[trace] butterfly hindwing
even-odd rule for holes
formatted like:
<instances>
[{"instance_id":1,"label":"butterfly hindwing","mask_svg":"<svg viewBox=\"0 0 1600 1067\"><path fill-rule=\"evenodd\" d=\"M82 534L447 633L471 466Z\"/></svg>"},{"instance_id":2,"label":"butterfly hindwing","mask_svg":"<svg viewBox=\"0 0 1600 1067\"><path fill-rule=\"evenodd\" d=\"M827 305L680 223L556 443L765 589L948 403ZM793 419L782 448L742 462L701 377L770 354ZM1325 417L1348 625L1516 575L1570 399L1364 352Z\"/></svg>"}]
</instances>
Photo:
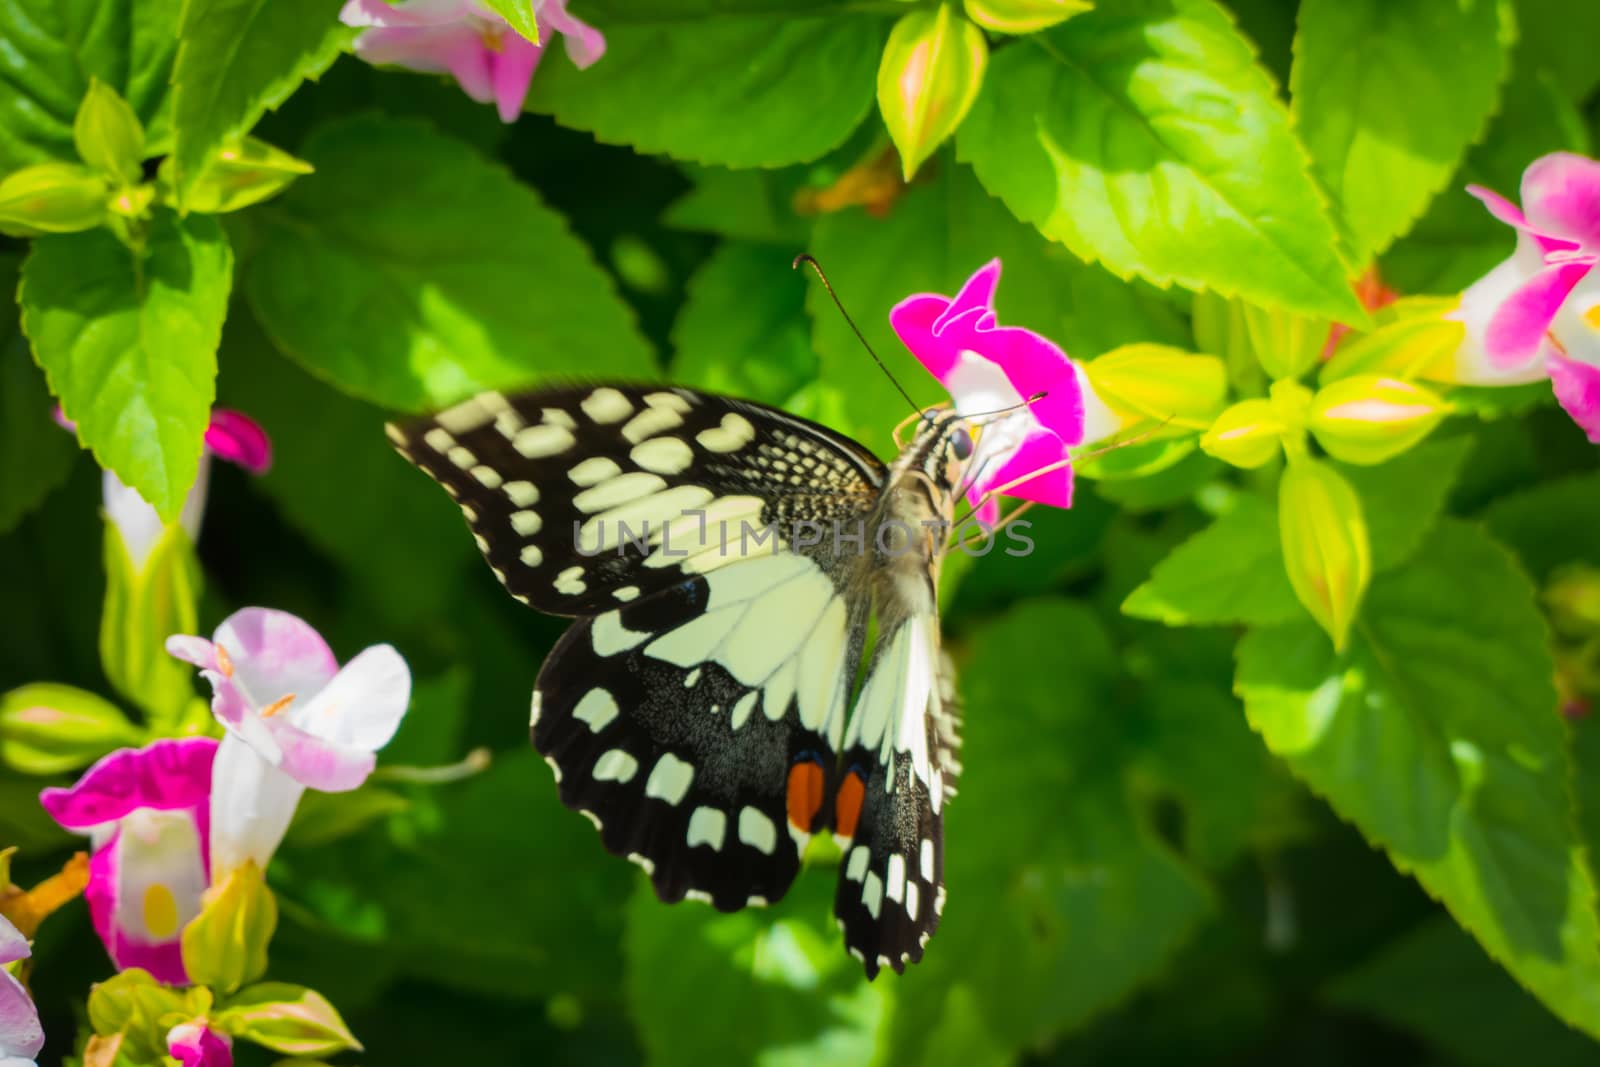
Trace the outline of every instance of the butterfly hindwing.
<instances>
[{"instance_id":1,"label":"butterfly hindwing","mask_svg":"<svg viewBox=\"0 0 1600 1067\"><path fill-rule=\"evenodd\" d=\"M694 895L726 911L780 899L795 877L806 841L826 821L850 680L860 653L865 620L819 563L803 555L788 553L735 563L572 626L548 658L536 684L533 743L556 770L562 802L595 820L607 849L643 865L664 901Z\"/></svg>"},{"instance_id":2,"label":"butterfly hindwing","mask_svg":"<svg viewBox=\"0 0 1600 1067\"><path fill-rule=\"evenodd\" d=\"M860 521L883 484L883 464L857 444L825 428L765 406L680 388L600 385L544 390L512 398L489 392L434 416L390 427L390 437L403 454L445 487L461 507L490 566L515 597L542 612L571 616L595 615L744 557L777 550L798 522Z\"/></svg>"},{"instance_id":3,"label":"butterfly hindwing","mask_svg":"<svg viewBox=\"0 0 1600 1067\"><path fill-rule=\"evenodd\" d=\"M842 756L833 827L843 853L835 909L848 949L862 961L870 978L885 965L900 973L908 962L917 962L939 922L945 899L943 880L943 802L954 789L955 710L937 639L937 617L930 613L910 616L881 637L853 713Z\"/></svg>"}]
</instances>

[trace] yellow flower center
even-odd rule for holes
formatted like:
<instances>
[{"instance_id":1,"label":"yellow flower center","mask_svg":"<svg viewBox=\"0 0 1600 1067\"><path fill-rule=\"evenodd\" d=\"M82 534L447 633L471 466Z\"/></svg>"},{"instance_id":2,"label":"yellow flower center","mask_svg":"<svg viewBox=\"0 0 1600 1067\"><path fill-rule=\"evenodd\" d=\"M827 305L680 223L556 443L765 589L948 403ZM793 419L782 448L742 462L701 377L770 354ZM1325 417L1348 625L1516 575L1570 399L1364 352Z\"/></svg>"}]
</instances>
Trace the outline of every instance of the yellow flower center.
<instances>
[{"instance_id":1,"label":"yellow flower center","mask_svg":"<svg viewBox=\"0 0 1600 1067\"><path fill-rule=\"evenodd\" d=\"M1583 320L1593 329L1600 330L1600 302L1586 310L1582 316Z\"/></svg>"},{"instance_id":2,"label":"yellow flower center","mask_svg":"<svg viewBox=\"0 0 1600 1067\"><path fill-rule=\"evenodd\" d=\"M142 904L143 908L143 916L146 928L153 937L165 940L178 931L178 914L177 903L173 893L167 886L158 883L150 885L145 891Z\"/></svg>"}]
</instances>

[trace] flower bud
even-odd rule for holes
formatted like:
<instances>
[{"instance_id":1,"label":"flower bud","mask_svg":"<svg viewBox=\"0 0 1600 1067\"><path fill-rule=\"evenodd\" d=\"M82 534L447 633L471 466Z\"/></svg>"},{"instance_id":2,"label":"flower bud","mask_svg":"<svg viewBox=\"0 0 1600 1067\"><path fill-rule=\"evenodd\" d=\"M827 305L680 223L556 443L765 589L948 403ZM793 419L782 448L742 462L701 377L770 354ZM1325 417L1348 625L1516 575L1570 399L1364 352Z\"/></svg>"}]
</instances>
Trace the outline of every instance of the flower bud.
<instances>
[{"instance_id":1,"label":"flower bud","mask_svg":"<svg viewBox=\"0 0 1600 1067\"><path fill-rule=\"evenodd\" d=\"M203 1015L211 1009L212 997L208 990L197 988L182 992L163 986L142 968L129 968L91 987L87 1008L88 1020L95 1034L107 1039L118 1034L122 1039L120 1053L131 1063L160 1063L166 1051L166 1035L176 1019Z\"/></svg>"},{"instance_id":2,"label":"flower bud","mask_svg":"<svg viewBox=\"0 0 1600 1067\"><path fill-rule=\"evenodd\" d=\"M202 910L182 931L181 944L183 964L192 982L210 987L223 995L231 994L266 971L268 946L277 925L277 905L260 869L249 860L207 891Z\"/></svg>"},{"instance_id":3,"label":"flower bud","mask_svg":"<svg viewBox=\"0 0 1600 1067\"><path fill-rule=\"evenodd\" d=\"M80 164L53 162L24 167L0 180L0 233L20 237L30 237L48 233L78 232L99 226L106 217L109 189L106 180Z\"/></svg>"},{"instance_id":4,"label":"flower bud","mask_svg":"<svg viewBox=\"0 0 1600 1067\"><path fill-rule=\"evenodd\" d=\"M114 89L95 78L91 78L89 87L78 109L73 128L74 140L80 159L112 180L125 184L135 184L141 180L145 140L145 132L133 109Z\"/></svg>"},{"instance_id":5,"label":"flower bud","mask_svg":"<svg viewBox=\"0 0 1600 1067\"><path fill-rule=\"evenodd\" d=\"M1200 448L1214 457L1239 468L1253 469L1268 463L1278 451L1287 429L1279 418L1275 406L1267 399L1250 399L1234 404L1222 413L1200 440Z\"/></svg>"},{"instance_id":6,"label":"flower bud","mask_svg":"<svg viewBox=\"0 0 1600 1067\"><path fill-rule=\"evenodd\" d=\"M0 762L26 774L49 775L78 770L117 747L139 744L141 732L117 707L90 692L62 684L38 683L25 685L0 696Z\"/></svg>"},{"instance_id":7,"label":"flower bud","mask_svg":"<svg viewBox=\"0 0 1600 1067\"><path fill-rule=\"evenodd\" d=\"M879 106L891 138L900 153L904 178L908 181L917 169L961 123L979 93L989 53L983 32L946 3L934 9L913 11L902 17L893 29L882 56L876 84Z\"/></svg>"},{"instance_id":8,"label":"flower bud","mask_svg":"<svg viewBox=\"0 0 1600 1067\"><path fill-rule=\"evenodd\" d=\"M1093 6L1091 0L965 0L965 9L971 20L988 30L1011 34L1023 34L1036 32L1057 24L1077 14L1090 10Z\"/></svg>"},{"instance_id":9,"label":"flower bud","mask_svg":"<svg viewBox=\"0 0 1600 1067\"><path fill-rule=\"evenodd\" d=\"M1370 545L1360 501L1352 486L1330 465L1307 456L1291 460L1278 489L1280 534L1287 573L1297 597L1333 641L1336 650L1342 651L1371 575Z\"/></svg>"},{"instance_id":10,"label":"flower bud","mask_svg":"<svg viewBox=\"0 0 1600 1067\"><path fill-rule=\"evenodd\" d=\"M1295 379L1316 364L1324 348L1329 331L1329 322L1279 310L1268 310L1246 304L1243 319L1250 347L1268 377L1276 381Z\"/></svg>"},{"instance_id":11,"label":"flower bud","mask_svg":"<svg viewBox=\"0 0 1600 1067\"><path fill-rule=\"evenodd\" d=\"M1227 386L1226 370L1220 359L1158 344L1141 343L1122 346L1095 359L1077 364L1084 393L1085 415L1084 444L1125 431L1177 434L1209 428L1224 408Z\"/></svg>"},{"instance_id":12,"label":"flower bud","mask_svg":"<svg viewBox=\"0 0 1600 1067\"><path fill-rule=\"evenodd\" d=\"M362 1048L331 1003L314 990L286 983L268 982L250 987L229 1000L225 1009L213 1015L214 1024L226 1032L286 1055L306 1057L331 1055L344 1050L358 1050Z\"/></svg>"},{"instance_id":13,"label":"flower bud","mask_svg":"<svg viewBox=\"0 0 1600 1067\"><path fill-rule=\"evenodd\" d=\"M177 1024L170 1029L166 1038L168 1054L183 1067L233 1067L232 1038L210 1027L204 1017Z\"/></svg>"},{"instance_id":14,"label":"flower bud","mask_svg":"<svg viewBox=\"0 0 1600 1067\"><path fill-rule=\"evenodd\" d=\"M313 166L257 138L245 137L239 143L223 147L205 165L200 174L183 193L184 210L212 214L231 212L271 198L282 191L297 178L313 172ZM165 182L171 183L170 157L163 164L159 177Z\"/></svg>"},{"instance_id":15,"label":"flower bud","mask_svg":"<svg viewBox=\"0 0 1600 1067\"><path fill-rule=\"evenodd\" d=\"M1360 375L1341 379L1321 388L1311 403L1308 424L1317 441L1327 452L1342 461L1362 465L1377 465L1414 446L1439 423L1451 406L1429 389L1400 379L1370 375Z\"/></svg>"}]
</instances>

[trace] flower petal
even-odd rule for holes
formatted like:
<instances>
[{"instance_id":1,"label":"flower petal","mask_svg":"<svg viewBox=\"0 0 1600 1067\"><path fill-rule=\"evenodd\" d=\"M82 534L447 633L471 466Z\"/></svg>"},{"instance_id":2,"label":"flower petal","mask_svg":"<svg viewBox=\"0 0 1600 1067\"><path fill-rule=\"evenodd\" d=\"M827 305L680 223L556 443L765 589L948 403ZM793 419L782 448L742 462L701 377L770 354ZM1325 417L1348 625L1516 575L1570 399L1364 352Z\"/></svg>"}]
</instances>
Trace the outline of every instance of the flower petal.
<instances>
[{"instance_id":1,"label":"flower petal","mask_svg":"<svg viewBox=\"0 0 1600 1067\"><path fill-rule=\"evenodd\" d=\"M1600 368L1559 356L1552 356L1549 361L1549 370L1554 392L1560 404L1586 434L1590 442L1600 445Z\"/></svg>"},{"instance_id":2,"label":"flower petal","mask_svg":"<svg viewBox=\"0 0 1600 1067\"><path fill-rule=\"evenodd\" d=\"M901 301L890 311L890 323L902 343L942 385L959 360L960 348L943 339L935 333L934 326L943 317L951 302L948 298L934 294L917 294Z\"/></svg>"},{"instance_id":3,"label":"flower petal","mask_svg":"<svg viewBox=\"0 0 1600 1067\"><path fill-rule=\"evenodd\" d=\"M234 613L220 625L214 635L213 642L224 647L232 667L231 680L240 688L250 707L258 711L290 694L306 700L330 681L338 671L337 660L318 632L298 617L285 612L263 608L246 608Z\"/></svg>"},{"instance_id":4,"label":"flower petal","mask_svg":"<svg viewBox=\"0 0 1600 1067\"><path fill-rule=\"evenodd\" d=\"M272 460L271 444L263 428L252 419L240 412L227 409L217 408L212 411L210 424L205 436L205 443L212 453L257 475L266 473L270 468Z\"/></svg>"},{"instance_id":5,"label":"flower petal","mask_svg":"<svg viewBox=\"0 0 1600 1067\"><path fill-rule=\"evenodd\" d=\"M1035 432L1029 434L992 473L987 473L980 484L974 486L974 493L978 494L1025 477L1031 472L1057 464L1069 457L1068 445L1050 432ZM1063 465L1004 490L1004 495L1061 508L1071 507L1074 478L1070 465Z\"/></svg>"},{"instance_id":6,"label":"flower petal","mask_svg":"<svg viewBox=\"0 0 1600 1067\"><path fill-rule=\"evenodd\" d=\"M218 744L213 738L198 737L158 740L140 749L123 749L110 753L94 764L69 788L47 788L40 793L40 802L53 819L67 829L83 831L124 818L139 808L173 810L196 807L205 801L211 790L212 768Z\"/></svg>"},{"instance_id":7,"label":"flower petal","mask_svg":"<svg viewBox=\"0 0 1600 1067\"><path fill-rule=\"evenodd\" d=\"M0 966L30 957L31 953L27 939L4 915L0 913Z\"/></svg>"},{"instance_id":8,"label":"flower petal","mask_svg":"<svg viewBox=\"0 0 1600 1067\"><path fill-rule=\"evenodd\" d=\"M264 870L287 830L305 786L270 764L246 743L232 735L223 740L217 753L216 786L210 801L210 865L214 882L219 882L249 859Z\"/></svg>"},{"instance_id":9,"label":"flower petal","mask_svg":"<svg viewBox=\"0 0 1600 1067\"><path fill-rule=\"evenodd\" d=\"M1484 347L1492 362L1504 367L1520 366L1536 358L1545 342L1548 331L1566 297L1591 269L1588 264L1564 263L1545 268L1518 289L1495 310L1484 333Z\"/></svg>"},{"instance_id":10,"label":"flower petal","mask_svg":"<svg viewBox=\"0 0 1600 1067\"><path fill-rule=\"evenodd\" d=\"M997 257L979 268L963 285L954 298L950 300L943 320L934 324L935 331L942 330L950 320L976 309L981 309L993 315L993 301L1001 273L1001 262Z\"/></svg>"},{"instance_id":11,"label":"flower petal","mask_svg":"<svg viewBox=\"0 0 1600 1067\"><path fill-rule=\"evenodd\" d=\"M543 40L546 26L564 36L566 50L574 65L584 70L602 57L607 46L602 33L568 13L566 9L566 0L547 0L537 14Z\"/></svg>"},{"instance_id":12,"label":"flower petal","mask_svg":"<svg viewBox=\"0 0 1600 1067\"><path fill-rule=\"evenodd\" d=\"M533 74L538 65L544 50L542 45L535 44L514 33L504 35L501 51L488 55L493 94L501 121L513 124L520 116Z\"/></svg>"},{"instance_id":13,"label":"flower petal","mask_svg":"<svg viewBox=\"0 0 1600 1067\"><path fill-rule=\"evenodd\" d=\"M137 491L127 486L109 469L102 472L102 501L106 518L114 525L131 561L135 573L142 570L150 554L160 539L166 527L154 508L149 505Z\"/></svg>"},{"instance_id":14,"label":"flower petal","mask_svg":"<svg viewBox=\"0 0 1600 1067\"><path fill-rule=\"evenodd\" d=\"M1500 221L1520 230L1527 230L1529 225L1525 215L1515 204L1505 197L1483 186L1473 184L1466 187L1468 193L1481 201L1491 214Z\"/></svg>"},{"instance_id":15,"label":"flower petal","mask_svg":"<svg viewBox=\"0 0 1600 1067\"><path fill-rule=\"evenodd\" d=\"M389 3L384 0L350 0L340 12L340 21L349 26L358 27L431 27L460 23L472 17L478 11L471 0L406 0L400 3Z\"/></svg>"},{"instance_id":16,"label":"flower petal","mask_svg":"<svg viewBox=\"0 0 1600 1067\"><path fill-rule=\"evenodd\" d=\"M291 723L315 737L369 752L382 748L393 737L409 705L411 689L411 674L405 660L392 646L385 644L365 649L345 665L331 682L309 702L291 707L288 717Z\"/></svg>"},{"instance_id":17,"label":"flower petal","mask_svg":"<svg viewBox=\"0 0 1600 1067\"><path fill-rule=\"evenodd\" d=\"M303 786L323 792L340 792L352 790L362 785L375 767L375 757L372 752L318 737L281 719L271 719L269 725L282 752L281 770Z\"/></svg>"},{"instance_id":18,"label":"flower petal","mask_svg":"<svg viewBox=\"0 0 1600 1067\"><path fill-rule=\"evenodd\" d=\"M13 1056L26 1061L36 1058L44 1045L44 1037L36 1006L25 989L17 979L4 971L0 971L0 1060L7 1061Z\"/></svg>"},{"instance_id":19,"label":"flower petal","mask_svg":"<svg viewBox=\"0 0 1600 1067\"><path fill-rule=\"evenodd\" d=\"M149 971L160 982L176 985L187 984L180 945L182 928L199 913L207 881L201 813L142 810L125 818L114 839L99 851L113 856L112 865L100 868L101 877L110 879L112 894L109 929L101 932L110 956L120 970L138 966Z\"/></svg>"},{"instance_id":20,"label":"flower petal","mask_svg":"<svg viewBox=\"0 0 1600 1067\"><path fill-rule=\"evenodd\" d=\"M1600 254L1600 162L1572 153L1556 152L1538 159L1525 170L1522 183L1522 201L1529 221L1537 230L1574 241L1590 255Z\"/></svg>"}]
</instances>

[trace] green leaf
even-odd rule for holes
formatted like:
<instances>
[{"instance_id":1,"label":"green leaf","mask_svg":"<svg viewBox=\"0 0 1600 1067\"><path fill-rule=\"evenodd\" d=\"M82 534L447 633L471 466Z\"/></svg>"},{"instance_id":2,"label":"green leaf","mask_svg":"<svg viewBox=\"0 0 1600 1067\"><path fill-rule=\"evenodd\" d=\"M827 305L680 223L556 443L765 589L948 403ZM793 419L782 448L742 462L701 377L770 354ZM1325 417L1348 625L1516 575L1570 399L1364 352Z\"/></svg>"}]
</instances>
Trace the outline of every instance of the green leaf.
<instances>
[{"instance_id":1,"label":"green leaf","mask_svg":"<svg viewBox=\"0 0 1600 1067\"><path fill-rule=\"evenodd\" d=\"M1118 679L1118 656L1089 610L1057 598L1026 602L974 635L961 681L967 720L961 760L967 769L946 814L948 907L923 961L897 982L894 1062L937 1059L928 1037L954 997L969 996L989 1033L1008 1048L1037 1047L1108 1007L1157 974L1211 906L1210 890L1193 870L1163 844L1132 795L1125 774L1142 749L1125 716L1105 715ZM1018 805L1020 796L1051 798L1048 803Z\"/></svg>"},{"instance_id":2,"label":"green leaf","mask_svg":"<svg viewBox=\"0 0 1600 1067\"><path fill-rule=\"evenodd\" d=\"M5 0L0 3L0 41L5 41L4 78L0 80L0 174L33 162L76 159L72 130L79 107L94 78L104 83L129 102L146 129L152 150L163 147L168 136L168 88L181 0Z\"/></svg>"},{"instance_id":3,"label":"green leaf","mask_svg":"<svg viewBox=\"0 0 1600 1067\"><path fill-rule=\"evenodd\" d=\"M120 1034L124 1037L123 1052L135 1063L159 1063L166 1050L166 1034L172 1026L206 1012L210 1008L211 994L205 989L191 989L187 994L161 985L145 970L133 966L91 987L87 1003L88 1022L95 1033L105 1036Z\"/></svg>"},{"instance_id":4,"label":"green leaf","mask_svg":"<svg viewBox=\"0 0 1600 1067\"><path fill-rule=\"evenodd\" d=\"M1378 466L1339 465L1339 469L1361 498L1372 551L1374 572L1381 572L1410 560L1438 517L1472 447L1472 437L1466 435L1433 441L1414 448Z\"/></svg>"},{"instance_id":5,"label":"green leaf","mask_svg":"<svg viewBox=\"0 0 1600 1067\"><path fill-rule=\"evenodd\" d=\"M735 170L718 167L685 167L695 186L668 207L662 217L667 225L687 230L712 233L739 240L789 243L799 248L806 239L810 228L794 213L795 194L805 185L803 175L796 170L771 171L754 169Z\"/></svg>"},{"instance_id":6,"label":"green leaf","mask_svg":"<svg viewBox=\"0 0 1600 1067\"><path fill-rule=\"evenodd\" d=\"M265 223L247 283L250 299L264 328L281 350L349 394L402 410L438 407L485 388L525 388L546 375L654 377L651 355L608 276L596 267L588 251L534 192L467 146L422 124L367 116L323 126L300 151L317 168L262 214Z\"/></svg>"},{"instance_id":7,"label":"green leaf","mask_svg":"<svg viewBox=\"0 0 1600 1067\"><path fill-rule=\"evenodd\" d=\"M1443 903L1501 964L1567 1022L1600 1036L1600 929L1592 908L1594 891L1570 817L1565 740L1555 709L1554 670L1533 588L1501 548L1474 527L1447 522L1428 539L1411 566L1375 580L1347 651L1336 656L1311 623L1296 623L1252 632L1239 646L1236 686L1253 726L1290 768Z\"/></svg>"},{"instance_id":8,"label":"green leaf","mask_svg":"<svg viewBox=\"0 0 1600 1067\"><path fill-rule=\"evenodd\" d=\"M1293 121L1313 160L1313 170L1332 200L1350 263L1359 269L1410 227L1445 186L1471 144L1484 134L1509 68L1509 46L1514 33L1512 11L1508 0L1308 0L1300 5L1291 81ZM1448 65L1437 62L1440 55L1451 56Z\"/></svg>"},{"instance_id":9,"label":"green leaf","mask_svg":"<svg viewBox=\"0 0 1600 1067\"><path fill-rule=\"evenodd\" d=\"M642 884L628 905L625 941L628 1004L650 1063L663 1067L704 1065L709 1062L759 1063L788 1067L811 1063L865 1063L871 1060L876 1038L886 1024L891 985L867 982L859 964L839 947L840 935L831 916L835 873L830 870L806 870L782 902L772 909L750 909L725 915L693 902L668 907ZM729 1027L685 1026L710 1001L738 1025Z\"/></svg>"},{"instance_id":10,"label":"green leaf","mask_svg":"<svg viewBox=\"0 0 1600 1067\"><path fill-rule=\"evenodd\" d=\"M19 295L23 330L67 417L77 423L79 437L101 464L142 495L166 521L175 518L195 477L214 392L215 358L231 285L232 253L221 228L209 217L180 218L163 210L154 216L145 253L132 252L105 230L38 238L23 266Z\"/></svg>"},{"instance_id":11,"label":"green leaf","mask_svg":"<svg viewBox=\"0 0 1600 1067\"><path fill-rule=\"evenodd\" d=\"M10 530L67 479L75 452L71 438L51 419L51 401L43 377L32 362L20 330L18 310L14 300L0 298L0 534ZM0 294L15 293L19 263L13 256L0 256Z\"/></svg>"},{"instance_id":12,"label":"green leaf","mask_svg":"<svg viewBox=\"0 0 1600 1067\"><path fill-rule=\"evenodd\" d=\"M1076 358L1085 359L1133 341L1185 344L1188 330L1176 308L1149 286L1123 283L1101 269L1082 263L1013 217L981 187L967 167L941 164L938 180L913 187L884 219L856 209L823 216L816 224L811 247L870 344L916 400L930 402L947 398L938 384L896 338L887 316L896 303L919 291L953 295L972 273L997 256L1005 266L995 299L1001 323L1037 330ZM850 419L843 428L878 449L888 448L892 426L907 412L904 400L870 358L820 285L810 279L808 301L822 381L843 396Z\"/></svg>"},{"instance_id":13,"label":"green leaf","mask_svg":"<svg viewBox=\"0 0 1600 1067\"><path fill-rule=\"evenodd\" d=\"M539 42L539 32L536 20L536 0L484 0L487 6L507 22L514 32L534 44Z\"/></svg>"},{"instance_id":14,"label":"green leaf","mask_svg":"<svg viewBox=\"0 0 1600 1067\"><path fill-rule=\"evenodd\" d=\"M686 299L672 332L674 354L670 377L685 385L780 405L816 374L816 358L812 350L804 307L809 274L791 269L792 254L777 246L730 242L721 245L688 282Z\"/></svg>"},{"instance_id":15,"label":"green leaf","mask_svg":"<svg viewBox=\"0 0 1600 1067\"><path fill-rule=\"evenodd\" d=\"M564 54L542 65L526 104L529 110L553 115L562 125L592 132L601 141L692 161L738 167L774 167L818 158L846 140L872 107L874 77L887 20L849 13L817 0L732 6L712 0L611 0L585 8L585 19L604 29L608 46L604 57L589 71L578 71Z\"/></svg>"},{"instance_id":16,"label":"green leaf","mask_svg":"<svg viewBox=\"0 0 1600 1067\"><path fill-rule=\"evenodd\" d=\"M1213 523L1178 546L1122 604L1123 613L1176 626L1242 623L1266 626L1304 617L1284 567L1276 511L1272 503L1254 494L1239 493L1230 508Z\"/></svg>"},{"instance_id":17,"label":"green leaf","mask_svg":"<svg viewBox=\"0 0 1600 1067\"><path fill-rule=\"evenodd\" d=\"M175 150L171 159L180 204L189 195L210 157L227 141L238 139L248 132L266 111L282 104L304 80L318 78L340 54L354 32L338 21L342 0L187 0L180 29L180 43L173 72Z\"/></svg>"},{"instance_id":18,"label":"green leaf","mask_svg":"<svg viewBox=\"0 0 1600 1067\"><path fill-rule=\"evenodd\" d=\"M1509 1063L1537 1067L1576 1067L1593 1062L1595 1049L1591 1040L1565 1027L1489 959L1464 931L1441 915L1415 928L1353 971L1339 976L1321 995L1331 1004L1405 1029L1423 1038L1452 1062L1472 1067L1497 1067Z\"/></svg>"},{"instance_id":19,"label":"green leaf","mask_svg":"<svg viewBox=\"0 0 1600 1067\"><path fill-rule=\"evenodd\" d=\"M959 155L973 163L982 182L1018 215L1086 259L1098 260L1119 276L1138 274L1160 285L1178 284L1353 323L1365 321L1334 248L1336 236L1272 83L1225 11L1210 0L1130 0L1097 8L996 54L984 90L957 137Z\"/></svg>"},{"instance_id":20,"label":"green leaf","mask_svg":"<svg viewBox=\"0 0 1600 1067\"><path fill-rule=\"evenodd\" d=\"M1592 62L1585 47L1574 47L1572 43L1600 38L1600 6L1570 3L1565 0L1517 0L1516 9L1522 61L1542 78L1547 77L1572 101L1584 101L1600 84L1600 67Z\"/></svg>"},{"instance_id":21,"label":"green leaf","mask_svg":"<svg viewBox=\"0 0 1600 1067\"><path fill-rule=\"evenodd\" d=\"M1543 582L1556 567L1568 562L1583 561L1600 567L1600 539L1594 535L1600 528L1600 472L1549 481L1495 501L1484 515L1489 531L1516 551L1521 561L1537 581Z\"/></svg>"},{"instance_id":22,"label":"green leaf","mask_svg":"<svg viewBox=\"0 0 1600 1067\"><path fill-rule=\"evenodd\" d=\"M141 733L118 708L94 693L71 686L52 683L30 683L0 695L0 761L29 775L57 774L78 770L116 747L139 744ZM0 890L6 882L0 878Z\"/></svg>"}]
</instances>

